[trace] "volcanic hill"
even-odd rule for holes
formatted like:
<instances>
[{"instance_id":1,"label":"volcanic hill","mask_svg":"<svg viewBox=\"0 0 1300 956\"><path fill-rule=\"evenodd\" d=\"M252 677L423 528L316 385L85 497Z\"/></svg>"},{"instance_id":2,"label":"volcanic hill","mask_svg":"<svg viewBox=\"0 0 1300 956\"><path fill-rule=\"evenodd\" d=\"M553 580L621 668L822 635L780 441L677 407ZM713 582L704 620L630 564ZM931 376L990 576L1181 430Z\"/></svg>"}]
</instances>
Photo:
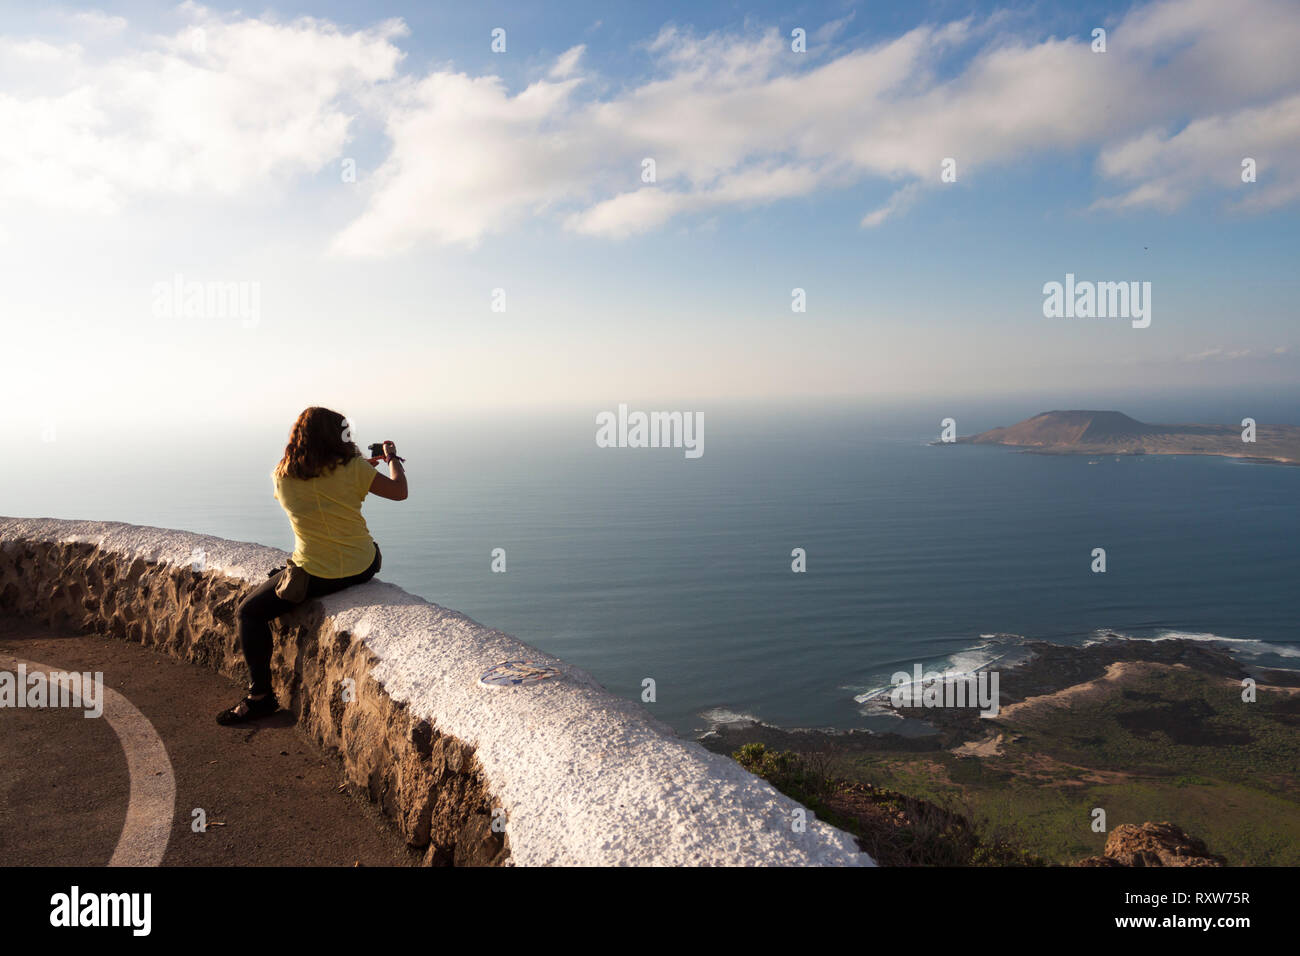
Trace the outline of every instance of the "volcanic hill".
<instances>
[{"instance_id":1,"label":"volcanic hill","mask_svg":"<svg viewBox=\"0 0 1300 956\"><path fill-rule=\"evenodd\" d=\"M1256 425L1254 443L1243 440L1244 426L1200 424L1147 424L1117 411L1077 410L1057 410L1042 413L1011 426L995 428L975 435L957 438L957 443L1006 445L1034 452L1055 454L1116 455L1164 454L1177 455L1214 455L1290 464L1300 464L1300 427L1289 425Z\"/></svg>"}]
</instances>

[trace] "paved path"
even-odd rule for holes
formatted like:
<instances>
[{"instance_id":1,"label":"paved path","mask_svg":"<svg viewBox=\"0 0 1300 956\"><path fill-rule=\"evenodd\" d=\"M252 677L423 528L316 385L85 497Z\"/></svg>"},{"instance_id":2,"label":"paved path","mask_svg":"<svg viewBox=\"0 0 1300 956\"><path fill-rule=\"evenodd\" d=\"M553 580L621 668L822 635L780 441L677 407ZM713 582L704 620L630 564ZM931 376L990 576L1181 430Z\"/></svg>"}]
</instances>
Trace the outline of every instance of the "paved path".
<instances>
[{"instance_id":1,"label":"paved path","mask_svg":"<svg viewBox=\"0 0 1300 956\"><path fill-rule=\"evenodd\" d=\"M400 836L363 800L337 791L342 778L336 761L299 733L286 712L240 729L218 726L214 715L240 698L240 686L210 671L119 640L59 631L20 620L0 618L0 670L15 673L17 663L66 671L103 672L106 701L103 718L85 718L83 708L0 708L0 859L7 865L183 865L408 865L414 861ZM196 807L205 810L208 830L198 834L190 827Z\"/></svg>"}]
</instances>

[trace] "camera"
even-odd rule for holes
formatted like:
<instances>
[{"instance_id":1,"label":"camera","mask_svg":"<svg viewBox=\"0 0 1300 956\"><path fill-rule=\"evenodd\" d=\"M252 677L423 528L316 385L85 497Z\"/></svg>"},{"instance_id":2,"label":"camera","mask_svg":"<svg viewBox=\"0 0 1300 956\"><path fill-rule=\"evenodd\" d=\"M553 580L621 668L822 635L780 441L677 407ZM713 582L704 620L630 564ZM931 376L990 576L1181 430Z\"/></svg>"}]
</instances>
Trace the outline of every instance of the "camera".
<instances>
[{"instance_id":1,"label":"camera","mask_svg":"<svg viewBox=\"0 0 1300 956\"><path fill-rule=\"evenodd\" d=\"M385 458L385 452L383 443L374 443L369 445L369 458Z\"/></svg>"}]
</instances>

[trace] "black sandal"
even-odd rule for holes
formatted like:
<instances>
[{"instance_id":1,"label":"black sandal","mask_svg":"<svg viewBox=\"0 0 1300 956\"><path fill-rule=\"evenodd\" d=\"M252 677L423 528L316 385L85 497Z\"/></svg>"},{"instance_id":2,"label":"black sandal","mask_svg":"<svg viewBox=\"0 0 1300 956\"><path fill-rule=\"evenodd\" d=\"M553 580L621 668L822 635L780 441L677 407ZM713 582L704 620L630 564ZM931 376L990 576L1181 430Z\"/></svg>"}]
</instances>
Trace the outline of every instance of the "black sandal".
<instances>
[{"instance_id":1,"label":"black sandal","mask_svg":"<svg viewBox=\"0 0 1300 956\"><path fill-rule=\"evenodd\" d=\"M254 699L251 695L244 698L235 705L219 713L216 718L217 723L225 726L241 724L275 713L278 708L278 701L273 693L268 693L264 698ZM241 706L245 709L240 711Z\"/></svg>"}]
</instances>

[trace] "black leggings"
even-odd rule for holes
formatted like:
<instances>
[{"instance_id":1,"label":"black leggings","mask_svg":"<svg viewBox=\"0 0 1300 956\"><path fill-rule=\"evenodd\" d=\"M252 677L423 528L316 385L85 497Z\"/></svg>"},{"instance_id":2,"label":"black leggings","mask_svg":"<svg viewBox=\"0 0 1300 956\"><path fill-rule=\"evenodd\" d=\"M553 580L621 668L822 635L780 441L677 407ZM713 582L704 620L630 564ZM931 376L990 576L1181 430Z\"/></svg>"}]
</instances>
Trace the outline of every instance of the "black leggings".
<instances>
[{"instance_id":1,"label":"black leggings","mask_svg":"<svg viewBox=\"0 0 1300 956\"><path fill-rule=\"evenodd\" d=\"M273 648L270 621L300 606L276 595L275 588L285 570L281 569L270 577L242 601L237 609L238 635L251 678L250 693L261 695L272 691L270 662ZM310 575L306 600L333 593L348 587L369 581L381 568L381 554L376 542L375 556L370 566L359 574L342 578L324 578Z\"/></svg>"}]
</instances>

